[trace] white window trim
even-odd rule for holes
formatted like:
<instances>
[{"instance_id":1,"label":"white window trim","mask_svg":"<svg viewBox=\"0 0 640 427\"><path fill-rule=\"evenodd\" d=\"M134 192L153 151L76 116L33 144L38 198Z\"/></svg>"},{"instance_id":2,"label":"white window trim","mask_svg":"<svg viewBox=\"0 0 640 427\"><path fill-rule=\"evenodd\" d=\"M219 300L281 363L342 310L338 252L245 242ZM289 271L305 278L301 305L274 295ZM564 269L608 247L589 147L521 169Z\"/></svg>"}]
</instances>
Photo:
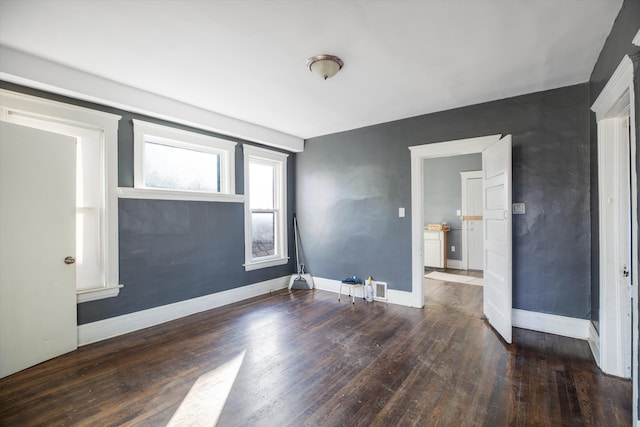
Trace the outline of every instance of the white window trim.
<instances>
[{"instance_id":1,"label":"white window trim","mask_svg":"<svg viewBox=\"0 0 640 427\"><path fill-rule=\"evenodd\" d=\"M277 152L248 145L244 145L243 150L245 205L245 271L249 271L286 264L289 260L288 254L287 223L287 160L288 154ZM258 261L252 260L252 231L250 197L249 161L252 159L274 163L278 166L277 191L278 195L277 200L281 214L278 220L278 229L282 231L275 237L277 240L276 246L280 248L280 253L276 256L262 259Z\"/></svg>"},{"instance_id":2,"label":"white window trim","mask_svg":"<svg viewBox=\"0 0 640 427\"><path fill-rule=\"evenodd\" d=\"M85 289L77 291L77 303L117 296L122 285L118 283L119 279L118 230L118 198L116 193L118 176L117 165L117 158L118 124L121 116L27 95L0 89L0 120L8 121L8 115L12 112L35 116L44 119L72 125L99 129L103 132L105 180L104 223L103 261L105 277L105 282L104 286L92 289Z\"/></svg>"},{"instance_id":3,"label":"white window trim","mask_svg":"<svg viewBox=\"0 0 640 427\"><path fill-rule=\"evenodd\" d=\"M108 286L92 289L86 289L78 290L76 294L77 298L77 303L81 303L91 301L113 297L118 296L120 289L125 285L119 284L118 285Z\"/></svg>"},{"instance_id":4,"label":"white window trim","mask_svg":"<svg viewBox=\"0 0 640 427\"><path fill-rule=\"evenodd\" d=\"M223 196L235 195L235 142L206 135L142 121L134 119L134 190L119 190L121 197L149 198L175 200L177 195L181 196L176 200L203 200L226 201L240 201ZM155 188L146 187L144 181L144 156L145 142L149 139L175 147L220 155L220 192L195 191Z\"/></svg>"},{"instance_id":5,"label":"white window trim","mask_svg":"<svg viewBox=\"0 0 640 427\"><path fill-rule=\"evenodd\" d=\"M192 201L225 202L241 203L244 202L244 195L216 193L210 193L167 189L143 188L119 187L117 193L119 198L134 199L167 200Z\"/></svg>"}]
</instances>

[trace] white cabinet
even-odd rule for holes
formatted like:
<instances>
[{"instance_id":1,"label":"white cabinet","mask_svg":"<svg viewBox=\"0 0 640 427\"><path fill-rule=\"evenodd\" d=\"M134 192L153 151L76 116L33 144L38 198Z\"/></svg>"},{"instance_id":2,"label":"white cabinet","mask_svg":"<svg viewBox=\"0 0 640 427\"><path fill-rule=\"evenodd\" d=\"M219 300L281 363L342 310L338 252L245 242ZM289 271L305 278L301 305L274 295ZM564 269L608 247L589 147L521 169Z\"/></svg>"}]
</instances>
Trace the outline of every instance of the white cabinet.
<instances>
[{"instance_id":1,"label":"white cabinet","mask_svg":"<svg viewBox=\"0 0 640 427\"><path fill-rule=\"evenodd\" d=\"M424 230L424 267L446 268L446 231L434 231Z\"/></svg>"}]
</instances>

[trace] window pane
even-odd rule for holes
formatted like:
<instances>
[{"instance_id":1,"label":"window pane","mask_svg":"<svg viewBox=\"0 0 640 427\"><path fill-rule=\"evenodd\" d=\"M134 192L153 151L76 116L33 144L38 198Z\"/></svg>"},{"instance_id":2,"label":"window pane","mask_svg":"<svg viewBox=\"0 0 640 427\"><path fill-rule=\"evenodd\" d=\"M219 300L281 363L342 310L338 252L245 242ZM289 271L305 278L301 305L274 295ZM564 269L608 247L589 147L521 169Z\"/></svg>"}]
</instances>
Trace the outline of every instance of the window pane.
<instances>
[{"instance_id":1,"label":"window pane","mask_svg":"<svg viewBox=\"0 0 640 427\"><path fill-rule=\"evenodd\" d=\"M274 166L257 163L250 163L250 169L249 173L250 177L250 203L251 209L274 209L274 182L275 170Z\"/></svg>"},{"instance_id":2,"label":"window pane","mask_svg":"<svg viewBox=\"0 0 640 427\"><path fill-rule=\"evenodd\" d=\"M76 219L76 277L77 289L89 289L103 286L104 282L102 263L101 258L102 254L100 242L100 217L98 208L77 208Z\"/></svg>"},{"instance_id":3,"label":"window pane","mask_svg":"<svg viewBox=\"0 0 640 427\"><path fill-rule=\"evenodd\" d=\"M145 146L144 171L144 181L146 187L216 192L220 192L219 179L219 155L169 146L146 141Z\"/></svg>"},{"instance_id":4,"label":"window pane","mask_svg":"<svg viewBox=\"0 0 640 427\"><path fill-rule=\"evenodd\" d=\"M271 212L265 213L252 213L252 258L271 256L275 255L275 213Z\"/></svg>"}]
</instances>

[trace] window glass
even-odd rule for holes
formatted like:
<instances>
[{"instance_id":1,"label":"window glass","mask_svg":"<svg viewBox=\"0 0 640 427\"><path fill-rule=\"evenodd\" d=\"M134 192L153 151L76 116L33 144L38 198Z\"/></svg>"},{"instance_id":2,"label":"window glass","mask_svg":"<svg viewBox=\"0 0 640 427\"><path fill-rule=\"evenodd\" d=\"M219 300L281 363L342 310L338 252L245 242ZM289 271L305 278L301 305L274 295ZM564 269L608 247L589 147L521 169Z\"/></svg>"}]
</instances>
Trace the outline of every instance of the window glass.
<instances>
[{"instance_id":1,"label":"window glass","mask_svg":"<svg viewBox=\"0 0 640 427\"><path fill-rule=\"evenodd\" d=\"M219 163L219 155L160 144L152 142L145 142L144 169L144 180L146 187L183 190L220 192Z\"/></svg>"},{"instance_id":2,"label":"window glass","mask_svg":"<svg viewBox=\"0 0 640 427\"><path fill-rule=\"evenodd\" d=\"M254 212L252 215L252 258L257 258L269 256L273 256L276 252L275 243L275 214L271 212Z\"/></svg>"},{"instance_id":3,"label":"window glass","mask_svg":"<svg viewBox=\"0 0 640 427\"><path fill-rule=\"evenodd\" d=\"M251 162L250 165L250 203L252 209L274 209L274 187L275 169L273 165Z\"/></svg>"},{"instance_id":4,"label":"window glass","mask_svg":"<svg viewBox=\"0 0 640 427\"><path fill-rule=\"evenodd\" d=\"M235 195L235 142L199 133L141 121L134 119L134 188L152 191L155 195L170 194L174 197L178 194L185 198L188 193L201 193L196 196Z\"/></svg>"}]
</instances>

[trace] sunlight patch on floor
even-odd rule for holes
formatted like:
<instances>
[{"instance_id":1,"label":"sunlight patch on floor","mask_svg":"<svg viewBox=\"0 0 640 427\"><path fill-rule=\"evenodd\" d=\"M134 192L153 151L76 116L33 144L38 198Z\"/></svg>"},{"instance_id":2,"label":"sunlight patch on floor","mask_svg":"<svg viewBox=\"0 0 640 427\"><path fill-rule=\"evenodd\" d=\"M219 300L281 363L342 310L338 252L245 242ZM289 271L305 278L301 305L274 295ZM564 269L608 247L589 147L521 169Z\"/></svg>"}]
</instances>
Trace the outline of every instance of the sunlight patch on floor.
<instances>
[{"instance_id":1,"label":"sunlight patch on floor","mask_svg":"<svg viewBox=\"0 0 640 427\"><path fill-rule=\"evenodd\" d=\"M193 385L168 423L166 427L185 427L190 426L205 427L212 427L216 425L244 360L246 349L237 356L224 364L200 376Z\"/></svg>"}]
</instances>

